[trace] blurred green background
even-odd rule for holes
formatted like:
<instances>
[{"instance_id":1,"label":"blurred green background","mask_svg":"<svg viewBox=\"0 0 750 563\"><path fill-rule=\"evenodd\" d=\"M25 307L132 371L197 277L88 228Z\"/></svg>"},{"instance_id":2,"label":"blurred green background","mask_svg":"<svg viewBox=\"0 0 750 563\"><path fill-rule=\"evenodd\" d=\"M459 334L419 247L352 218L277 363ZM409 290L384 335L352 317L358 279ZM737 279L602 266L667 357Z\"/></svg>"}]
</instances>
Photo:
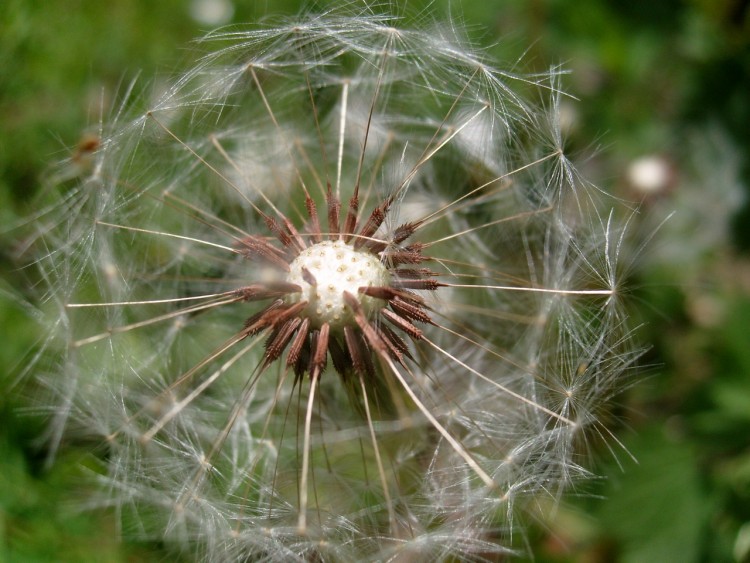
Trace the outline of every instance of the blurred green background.
<instances>
[{"instance_id":1,"label":"blurred green background","mask_svg":"<svg viewBox=\"0 0 750 563\"><path fill-rule=\"evenodd\" d=\"M750 204L750 3L746 0L606 0L400 1L411 18L452 14L470 26L470 35L502 61L536 72L561 64L572 73L564 77L564 88L579 99L563 103L570 152L581 157L584 174L614 195L639 204L631 226L637 244L655 234L627 272L634 323L644 323L639 335L651 347L643 359L644 377L620 396L611 422L611 449L595 452L593 470L603 477L576 491L556 511L542 509L527 538L538 562L750 561ZM37 390L24 370L39 345L39 328L26 301L34 290L17 256L23 248L24 219L34 211L54 163L70 156L107 111L114 95L136 76L170 75L189 62L189 41L219 24L257 21L268 14L293 14L301 10L298 0L171 0L149 1L4 0L0 5L0 393L0 561L153 561L171 559L158 545L119 544L114 520L79 509L86 490L80 452L66 451L50 469L45 463L43 414L33 410L29 399Z\"/></svg>"}]
</instances>

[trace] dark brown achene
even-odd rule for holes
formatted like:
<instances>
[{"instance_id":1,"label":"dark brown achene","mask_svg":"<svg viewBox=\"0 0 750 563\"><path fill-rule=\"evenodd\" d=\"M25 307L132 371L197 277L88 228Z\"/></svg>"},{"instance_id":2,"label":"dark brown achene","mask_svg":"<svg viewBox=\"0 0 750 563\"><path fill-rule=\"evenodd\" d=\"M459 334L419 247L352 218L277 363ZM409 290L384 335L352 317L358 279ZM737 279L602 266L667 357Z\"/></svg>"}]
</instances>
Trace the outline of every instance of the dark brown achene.
<instances>
[{"instance_id":1,"label":"dark brown achene","mask_svg":"<svg viewBox=\"0 0 750 563\"><path fill-rule=\"evenodd\" d=\"M413 323L432 323L423 298L414 290L435 291L441 284L434 278L438 273L417 266L430 259L422 254L421 244L402 245L417 229L417 224L405 224L395 230L393 240L380 240L375 236L386 218L392 199L388 198L375 208L361 227L357 191L351 198L344 228L339 230L338 214L342 202L328 189L327 198L329 232L321 232L315 201L308 196L306 202L308 218L303 235L298 232L287 217L281 217L282 227L275 221L266 223L272 225L272 238L246 237L238 244L242 254L249 260L271 266L276 272L277 280L236 290L248 301L275 300L247 320L245 327L246 337L268 330L264 366L268 366L287 352L286 364L293 368L298 377L306 374L310 376L325 363L328 355L332 356L334 368L343 376L372 376L372 365L382 356L401 364L410 349L400 333L418 341L423 333ZM325 326L326 335L324 347L320 335ZM396 328L397 332L386 326L386 322Z\"/></svg>"}]
</instances>

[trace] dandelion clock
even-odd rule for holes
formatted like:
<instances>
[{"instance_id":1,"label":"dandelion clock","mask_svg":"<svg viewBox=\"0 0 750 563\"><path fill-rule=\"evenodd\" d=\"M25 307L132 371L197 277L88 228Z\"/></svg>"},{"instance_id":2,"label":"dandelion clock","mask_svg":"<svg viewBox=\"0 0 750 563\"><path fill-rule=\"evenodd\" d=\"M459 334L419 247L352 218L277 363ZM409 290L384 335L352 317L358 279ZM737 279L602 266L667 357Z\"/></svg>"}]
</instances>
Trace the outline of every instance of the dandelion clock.
<instances>
[{"instance_id":1,"label":"dandelion clock","mask_svg":"<svg viewBox=\"0 0 750 563\"><path fill-rule=\"evenodd\" d=\"M56 314L53 339L64 351L45 383L57 394L53 431L55 444L77 439L91 445L93 471L103 493L90 502L114 510L126 537L160 540L195 560L418 561L492 560L515 551L520 515L587 475L582 462L588 440L604 435L603 414L636 360L620 301L618 264L622 237L610 218L607 197L581 179L564 152L556 115L560 94L556 72L528 76L505 69L465 43L453 25L406 28L399 19L366 11L307 16L267 27L229 28L205 36L195 66L148 96L128 94L111 122L106 122L79 187L61 194L60 220L41 235L46 253L38 261Z\"/></svg>"}]
</instances>

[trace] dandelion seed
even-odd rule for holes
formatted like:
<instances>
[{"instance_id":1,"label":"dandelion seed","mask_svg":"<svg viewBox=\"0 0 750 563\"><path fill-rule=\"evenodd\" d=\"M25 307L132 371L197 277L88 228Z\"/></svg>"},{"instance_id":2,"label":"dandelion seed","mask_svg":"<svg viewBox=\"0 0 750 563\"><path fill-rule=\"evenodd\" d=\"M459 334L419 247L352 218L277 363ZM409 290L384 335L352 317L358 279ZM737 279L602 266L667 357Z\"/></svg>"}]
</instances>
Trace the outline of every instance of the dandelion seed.
<instances>
[{"instance_id":1,"label":"dandelion seed","mask_svg":"<svg viewBox=\"0 0 750 563\"><path fill-rule=\"evenodd\" d=\"M312 15L277 27L215 32L203 39L208 53L146 110L101 140L97 188L71 221L57 223L44 236L50 252L38 260L61 307L68 352L55 381L63 397L56 424L97 436L108 445L101 478L110 494L104 502L121 513L126 533L162 539L207 560L298 559L478 559L515 550L510 535L516 512L539 495L557 496L585 471L579 466L576 445L589 434L605 434L597 417L635 360L617 292L617 246L610 245L612 226L587 205L601 195L579 180L557 142L548 150L538 140L557 136L545 128L551 119L518 93L530 87L558 98L556 74L530 77L492 69L482 56L442 29L396 29L397 19L365 12L355 15ZM86 244L69 244L69 236L83 233Z\"/></svg>"}]
</instances>

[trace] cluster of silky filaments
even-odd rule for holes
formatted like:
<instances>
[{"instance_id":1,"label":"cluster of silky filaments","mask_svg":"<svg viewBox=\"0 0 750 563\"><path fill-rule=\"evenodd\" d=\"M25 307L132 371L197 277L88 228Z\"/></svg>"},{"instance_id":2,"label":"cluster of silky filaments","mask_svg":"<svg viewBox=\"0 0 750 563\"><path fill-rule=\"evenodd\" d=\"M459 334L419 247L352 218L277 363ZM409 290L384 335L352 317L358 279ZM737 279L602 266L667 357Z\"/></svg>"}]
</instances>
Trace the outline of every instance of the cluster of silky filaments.
<instances>
[{"instance_id":1,"label":"cluster of silky filaments","mask_svg":"<svg viewBox=\"0 0 750 563\"><path fill-rule=\"evenodd\" d=\"M113 507L127 537L163 539L203 560L445 560L490 558L514 550L518 511L557 499L565 487L586 474L579 459L589 438L603 436L602 413L634 361L618 300L619 235L597 205L597 191L581 181L564 154L557 119L559 95L555 74L526 76L498 70L455 36L455 28L400 29L397 20L373 15L339 16L328 14L266 28L216 32L201 43L210 54L139 109L129 122L121 114L97 147L89 176L74 193L74 212L46 231L40 269L50 286L49 303L57 303L57 336L67 349L46 382L61 395L54 434L91 440L107 495L95 502ZM311 299L331 260L292 263L305 249L341 245L383 270L367 286L341 290L343 319L320 316L301 299Z\"/></svg>"}]
</instances>

